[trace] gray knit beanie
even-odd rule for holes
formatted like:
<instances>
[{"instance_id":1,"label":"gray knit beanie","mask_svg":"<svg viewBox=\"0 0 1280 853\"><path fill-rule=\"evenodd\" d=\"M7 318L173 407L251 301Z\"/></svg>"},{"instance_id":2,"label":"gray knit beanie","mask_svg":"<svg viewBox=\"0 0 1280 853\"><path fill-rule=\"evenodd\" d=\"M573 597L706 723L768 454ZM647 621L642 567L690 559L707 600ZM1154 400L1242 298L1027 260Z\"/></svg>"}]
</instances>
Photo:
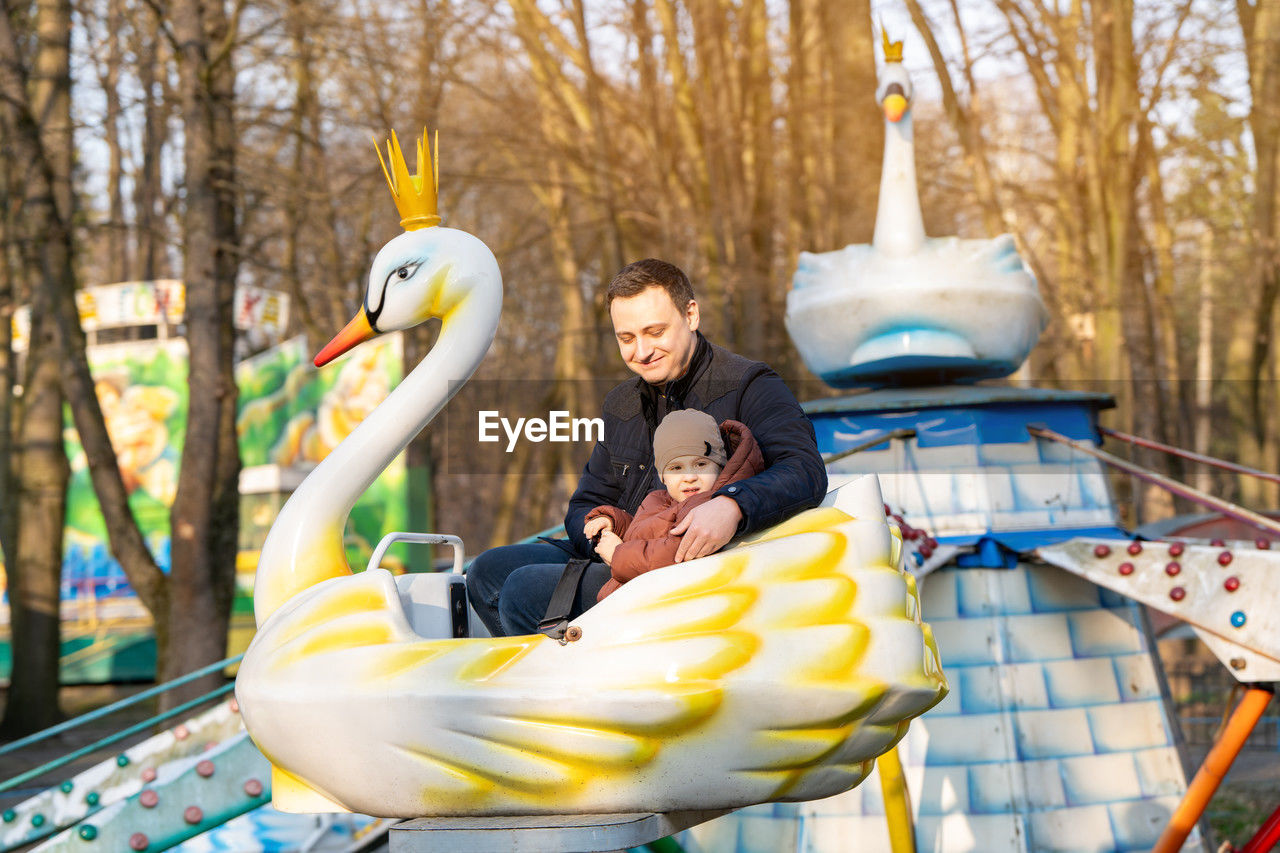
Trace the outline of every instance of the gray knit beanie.
<instances>
[{"instance_id":1,"label":"gray knit beanie","mask_svg":"<svg viewBox=\"0 0 1280 853\"><path fill-rule=\"evenodd\" d=\"M670 461L675 458L686 455L705 456L723 468L727 461L726 451L718 425L710 415L692 408L669 413L657 427L654 437L654 453L659 476Z\"/></svg>"}]
</instances>

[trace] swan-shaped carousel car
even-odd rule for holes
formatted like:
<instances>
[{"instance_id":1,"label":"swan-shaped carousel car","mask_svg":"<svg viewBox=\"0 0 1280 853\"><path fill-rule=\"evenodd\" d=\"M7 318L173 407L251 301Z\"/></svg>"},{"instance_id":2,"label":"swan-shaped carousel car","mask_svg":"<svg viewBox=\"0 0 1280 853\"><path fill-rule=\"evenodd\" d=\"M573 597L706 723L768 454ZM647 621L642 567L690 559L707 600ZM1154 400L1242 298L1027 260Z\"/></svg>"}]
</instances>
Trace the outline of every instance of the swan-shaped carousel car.
<instances>
[{"instance_id":1,"label":"swan-shaped carousel car","mask_svg":"<svg viewBox=\"0 0 1280 853\"><path fill-rule=\"evenodd\" d=\"M885 63L876 93L885 116L885 140L874 241L826 253L801 253L787 302L786 325L808 367L827 383L840 387L871 384L898 384L915 378L977 379L1011 374L1025 360L1048 319L1034 279L1025 269L1010 234L990 239L926 238L916 182L911 106L912 83L902 63L902 42L891 43L884 35Z\"/></svg>"},{"instance_id":2,"label":"swan-shaped carousel car","mask_svg":"<svg viewBox=\"0 0 1280 853\"><path fill-rule=\"evenodd\" d=\"M255 589L256 635L241 664L236 693L250 735L272 763L276 806L291 811L351 810L381 816L607 813L729 808L768 801L822 798L854 787L870 771L873 758L895 745L912 719L940 700L947 690L929 627L921 623L914 580L899 569L900 539L886 523L874 477L846 486L827 506L804 513L731 550L638 577L573 623L566 643L543 636L447 639L415 632L414 585L431 575L394 576L380 568L352 574L342 549L342 528L354 500L476 369L496 332L502 286L496 261L481 241L464 232L436 226L434 169L424 168L430 150L418 143L419 175L410 175L394 134L384 169L407 230L382 247L373 263L362 311L315 359L321 364L365 339L437 316L443 323L436 346L386 400L310 474L282 510L262 550Z\"/></svg>"}]
</instances>

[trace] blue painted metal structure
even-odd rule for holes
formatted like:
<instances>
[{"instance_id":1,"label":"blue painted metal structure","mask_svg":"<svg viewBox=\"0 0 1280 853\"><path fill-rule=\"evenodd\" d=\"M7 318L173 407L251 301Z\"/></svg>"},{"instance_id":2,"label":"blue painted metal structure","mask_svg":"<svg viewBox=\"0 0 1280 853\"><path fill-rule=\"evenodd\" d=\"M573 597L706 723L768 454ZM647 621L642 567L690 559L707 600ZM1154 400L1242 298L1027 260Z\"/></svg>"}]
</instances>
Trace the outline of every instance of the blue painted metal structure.
<instances>
[{"instance_id":1,"label":"blue painted metal structure","mask_svg":"<svg viewBox=\"0 0 1280 853\"><path fill-rule=\"evenodd\" d=\"M1080 535L1125 535L1118 528L1105 472L1097 461L1048 442L1038 441L1027 432L1027 425L1044 425L1078 440L1098 443L1097 413L1115 404L1110 395L1005 386L953 386L880 390L806 403L823 455L837 453L890 430L909 428L915 437L898 443L885 443L837 461L830 466L832 475L879 473L888 504L908 514L912 524L925 526L939 542L974 548L981 554L1014 553Z\"/></svg>"}]
</instances>

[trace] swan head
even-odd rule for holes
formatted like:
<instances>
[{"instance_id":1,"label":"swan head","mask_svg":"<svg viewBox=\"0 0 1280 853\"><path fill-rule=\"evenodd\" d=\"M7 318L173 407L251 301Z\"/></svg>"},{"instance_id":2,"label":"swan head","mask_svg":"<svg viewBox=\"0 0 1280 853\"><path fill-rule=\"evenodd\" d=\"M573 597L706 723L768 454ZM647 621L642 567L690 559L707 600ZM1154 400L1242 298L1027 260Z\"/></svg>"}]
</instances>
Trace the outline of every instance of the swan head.
<instances>
[{"instance_id":1,"label":"swan head","mask_svg":"<svg viewBox=\"0 0 1280 853\"><path fill-rule=\"evenodd\" d=\"M909 110L913 91L910 76L899 60L886 63L879 77L876 99L881 104L886 120L892 123L898 123Z\"/></svg>"},{"instance_id":2,"label":"swan head","mask_svg":"<svg viewBox=\"0 0 1280 853\"><path fill-rule=\"evenodd\" d=\"M439 227L436 192L438 184L438 143L434 159L425 132L417 141L417 174L411 174L394 130L388 143L386 160L378 150L379 161L406 231L383 246L373 261L361 310L334 339L315 356L314 365L320 367L364 341L383 333L410 328L434 317L442 320L474 294L495 315L501 303L501 279L496 260L484 242L464 231Z\"/></svg>"},{"instance_id":3,"label":"swan head","mask_svg":"<svg viewBox=\"0 0 1280 853\"><path fill-rule=\"evenodd\" d=\"M482 241L467 232L443 227L431 227L402 233L384 245L373 260L361 309L340 333L316 355L314 362L318 368L363 342L384 333L413 327L432 318L444 321L452 311L479 291L485 291L485 298L501 300L500 276L496 260ZM485 287L486 283L496 283L497 287Z\"/></svg>"}]
</instances>

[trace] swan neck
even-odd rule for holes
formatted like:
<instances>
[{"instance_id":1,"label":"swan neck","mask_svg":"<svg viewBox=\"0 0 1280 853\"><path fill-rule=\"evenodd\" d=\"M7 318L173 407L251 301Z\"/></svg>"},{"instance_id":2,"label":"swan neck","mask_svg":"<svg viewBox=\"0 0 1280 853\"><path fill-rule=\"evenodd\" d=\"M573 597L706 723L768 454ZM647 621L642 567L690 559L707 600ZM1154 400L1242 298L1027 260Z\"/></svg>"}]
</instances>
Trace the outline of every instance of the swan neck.
<instances>
[{"instance_id":1,"label":"swan neck","mask_svg":"<svg viewBox=\"0 0 1280 853\"><path fill-rule=\"evenodd\" d=\"M259 625L288 599L317 582L351 573L343 544L343 531L352 507L369 486L474 373L486 353L496 331L501 303L500 290L497 298L474 291L446 316L435 346L396 388L312 471L284 505L261 551L255 585L255 616Z\"/></svg>"},{"instance_id":2,"label":"swan neck","mask_svg":"<svg viewBox=\"0 0 1280 853\"><path fill-rule=\"evenodd\" d=\"M313 489L341 496L343 522L354 504L373 481L439 412L453 395L475 372L488 349L493 333L483 334L473 324L477 305L470 299L458 306L443 325L434 346L385 399L319 465L303 485L316 481ZM365 476L352 476L357 470ZM496 330L496 315L492 325Z\"/></svg>"},{"instance_id":3,"label":"swan neck","mask_svg":"<svg viewBox=\"0 0 1280 853\"><path fill-rule=\"evenodd\" d=\"M885 121L885 141L881 180L873 244L880 253L891 255L909 255L924 245L925 234L915 171L912 119L909 109L897 123Z\"/></svg>"}]
</instances>

